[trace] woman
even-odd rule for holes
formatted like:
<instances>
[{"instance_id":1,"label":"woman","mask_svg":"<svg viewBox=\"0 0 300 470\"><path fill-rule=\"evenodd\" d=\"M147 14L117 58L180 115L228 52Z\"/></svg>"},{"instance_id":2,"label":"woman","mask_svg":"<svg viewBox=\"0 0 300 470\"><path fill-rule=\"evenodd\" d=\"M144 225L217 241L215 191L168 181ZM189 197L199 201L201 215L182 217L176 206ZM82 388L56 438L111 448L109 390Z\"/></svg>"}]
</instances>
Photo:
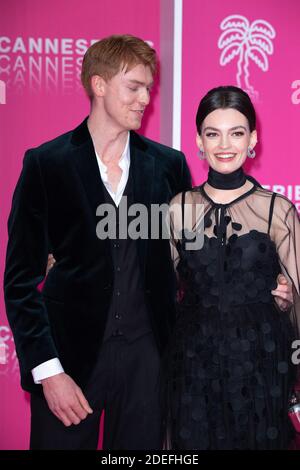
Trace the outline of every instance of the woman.
<instances>
[{"instance_id":1,"label":"woman","mask_svg":"<svg viewBox=\"0 0 300 470\"><path fill-rule=\"evenodd\" d=\"M169 356L169 390L171 446L176 449L286 449L292 434L288 419L288 402L295 378L295 367L292 363L292 343L296 336L296 307L299 294L300 264L299 254L300 240L299 218L294 206L287 198L264 189L244 174L243 165L247 157L253 158L257 137L255 126L255 111L248 95L239 88L228 86L213 89L201 100L196 117L198 146L202 157L206 158L210 168L207 181L191 191L177 195L171 202L172 239L171 246L179 281L178 316ZM283 270L293 284L295 306L289 313L280 312L271 293L276 287L276 278ZM203 247L198 245L203 235Z\"/></svg>"}]
</instances>

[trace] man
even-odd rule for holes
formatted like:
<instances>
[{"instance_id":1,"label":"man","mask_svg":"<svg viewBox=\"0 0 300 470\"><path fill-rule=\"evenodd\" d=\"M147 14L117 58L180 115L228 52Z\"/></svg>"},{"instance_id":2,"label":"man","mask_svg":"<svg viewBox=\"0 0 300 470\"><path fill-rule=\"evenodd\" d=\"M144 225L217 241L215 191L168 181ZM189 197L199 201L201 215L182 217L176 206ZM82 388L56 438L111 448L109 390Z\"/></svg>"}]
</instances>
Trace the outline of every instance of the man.
<instances>
[{"instance_id":1,"label":"man","mask_svg":"<svg viewBox=\"0 0 300 470\"><path fill-rule=\"evenodd\" d=\"M155 51L143 41L131 36L111 36L91 46L83 57L82 82L91 100L90 116L76 129L26 153L22 172L15 191L9 222L9 238L5 279L5 296L8 316L14 336L20 365L23 388L31 392L31 449L93 449L97 448L100 414L105 408L104 449L160 449L162 444L159 380L160 357L171 330L174 317L174 278L167 239L100 239L95 231L98 223L97 208L103 204L113 205L117 212L126 195L128 204L141 203L150 210L151 204L167 203L176 194L191 187L190 174L183 154L138 135L134 131L139 129L145 109L149 103L156 63ZM48 274L41 293L38 289L46 269L49 245L57 262Z\"/></svg>"}]
</instances>

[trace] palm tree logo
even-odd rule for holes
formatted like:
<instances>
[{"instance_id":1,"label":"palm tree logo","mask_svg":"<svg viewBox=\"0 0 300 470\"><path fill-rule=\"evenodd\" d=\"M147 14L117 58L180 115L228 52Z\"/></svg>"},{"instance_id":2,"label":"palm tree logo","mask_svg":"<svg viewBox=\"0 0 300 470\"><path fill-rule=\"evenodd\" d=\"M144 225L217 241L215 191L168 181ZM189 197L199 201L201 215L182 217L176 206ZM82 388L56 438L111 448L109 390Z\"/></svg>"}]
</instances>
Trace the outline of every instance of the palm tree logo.
<instances>
[{"instance_id":1,"label":"palm tree logo","mask_svg":"<svg viewBox=\"0 0 300 470\"><path fill-rule=\"evenodd\" d=\"M220 66L225 66L234 59L234 57L238 56L237 70L236 79L238 87L242 88L246 91L254 98L258 98L258 93L250 84L249 63L251 59L264 73L269 69L269 62L268 55L272 55L274 51L272 40L275 38L276 34L275 30L269 22L261 19L256 20L250 23L246 17L239 15L230 15L223 20L220 25L221 30L223 31L218 41L218 48L222 50L220 61Z\"/></svg>"}]
</instances>

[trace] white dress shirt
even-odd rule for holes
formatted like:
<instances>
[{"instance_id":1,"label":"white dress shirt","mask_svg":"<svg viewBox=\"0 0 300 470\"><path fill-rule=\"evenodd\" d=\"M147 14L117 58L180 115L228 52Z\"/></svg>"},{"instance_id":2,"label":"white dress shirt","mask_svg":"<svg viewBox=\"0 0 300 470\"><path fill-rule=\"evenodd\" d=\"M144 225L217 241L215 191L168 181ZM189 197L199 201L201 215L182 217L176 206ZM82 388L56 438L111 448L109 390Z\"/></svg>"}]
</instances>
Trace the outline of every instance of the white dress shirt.
<instances>
[{"instance_id":1,"label":"white dress shirt","mask_svg":"<svg viewBox=\"0 0 300 470\"><path fill-rule=\"evenodd\" d=\"M129 142L130 134L128 133L127 141L123 152L120 158L119 162L119 166L122 170L122 175L119 182L116 192L114 193L108 180L107 169L106 165L104 164L99 156L95 150L101 178L107 190L117 206L119 206L119 204L126 186L128 180L130 164L130 151Z\"/></svg>"},{"instance_id":2,"label":"white dress shirt","mask_svg":"<svg viewBox=\"0 0 300 470\"><path fill-rule=\"evenodd\" d=\"M128 180L130 164L130 148L129 146L130 134L128 131L128 136L126 144L123 152L120 158L119 162L119 166L122 170L122 173L116 192L114 193L110 184L108 180L107 170L107 166L103 163L101 159L95 150L97 161L99 168L100 176L104 185L117 206L118 207L123 194ZM39 365L32 370L33 381L37 384L41 383L41 380L58 374L64 372L64 370L58 358L53 358Z\"/></svg>"}]
</instances>

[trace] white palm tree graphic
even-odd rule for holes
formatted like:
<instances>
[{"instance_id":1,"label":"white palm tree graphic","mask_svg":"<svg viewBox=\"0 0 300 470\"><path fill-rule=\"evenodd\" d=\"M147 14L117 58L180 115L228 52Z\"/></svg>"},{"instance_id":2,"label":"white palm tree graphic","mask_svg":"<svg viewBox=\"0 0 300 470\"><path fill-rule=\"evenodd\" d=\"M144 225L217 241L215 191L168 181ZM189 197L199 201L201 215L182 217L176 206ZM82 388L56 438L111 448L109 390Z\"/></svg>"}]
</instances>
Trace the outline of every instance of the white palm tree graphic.
<instances>
[{"instance_id":1,"label":"white palm tree graphic","mask_svg":"<svg viewBox=\"0 0 300 470\"><path fill-rule=\"evenodd\" d=\"M246 17L239 15L230 15L223 20L220 25L221 30L223 31L218 41L218 48L223 49L220 59L220 65L224 66L231 62L234 57L239 56L237 65L238 69L236 77L237 83L240 88L244 88L251 96L257 98L258 94L250 84L249 79L250 74L248 69L250 58L262 71L266 72L269 67L268 55L272 55L274 50L272 39L276 37L276 32L270 23L259 18L250 24Z\"/></svg>"}]
</instances>

